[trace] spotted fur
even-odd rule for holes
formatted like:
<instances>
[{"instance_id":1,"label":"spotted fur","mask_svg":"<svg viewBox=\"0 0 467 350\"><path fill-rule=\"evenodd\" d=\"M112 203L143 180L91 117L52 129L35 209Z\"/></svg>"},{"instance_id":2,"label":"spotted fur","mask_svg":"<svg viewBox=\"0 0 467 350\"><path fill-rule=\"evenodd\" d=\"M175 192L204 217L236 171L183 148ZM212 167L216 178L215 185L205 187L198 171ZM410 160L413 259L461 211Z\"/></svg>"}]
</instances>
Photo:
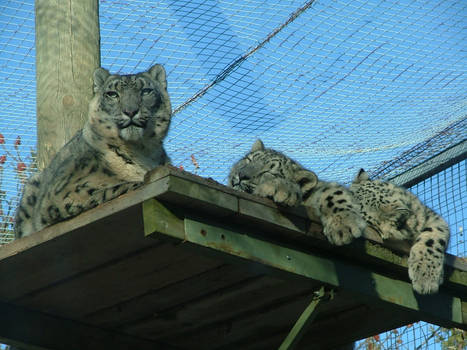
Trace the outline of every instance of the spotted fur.
<instances>
[{"instance_id":1,"label":"spotted fur","mask_svg":"<svg viewBox=\"0 0 467 350\"><path fill-rule=\"evenodd\" d=\"M391 183L377 180L370 180L366 172L362 168L349 188L360 205L362 215L368 223L372 227L385 239L391 238L410 241L412 245L408 261L408 271L414 290L421 294L429 294L437 292L443 280L443 271L445 252L450 236L449 227L442 217L426 206L413 194L406 190Z\"/></svg>"},{"instance_id":2,"label":"spotted fur","mask_svg":"<svg viewBox=\"0 0 467 350\"><path fill-rule=\"evenodd\" d=\"M277 203L288 206L305 205L310 217L319 217L323 225L323 232L330 242L337 245L347 244L355 238L361 236L366 226L365 222L359 212L359 208L348 189L339 184L322 181L318 179L315 173L304 168L295 161L281 153L272 149L265 148L261 140L257 140L248 154L247 154L232 167L229 177L228 184L235 189L271 199Z\"/></svg>"},{"instance_id":3,"label":"spotted fur","mask_svg":"<svg viewBox=\"0 0 467 350\"><path fill-rule=\"evenodd\" d=\"M112 75L101 67L94 72L94 95L89 106L88 119L84 126L64 147L60 149L47 168L31 177L25 186L21 201L17 211L15 228L17 237L25 236L52 224L69 218L140 186L147 171L170 162L162 143L168 131L171 117L171 104L168 96L165 69L160 65L155 65L147 71L133 75Z\"/></svg>"}]
</instances>

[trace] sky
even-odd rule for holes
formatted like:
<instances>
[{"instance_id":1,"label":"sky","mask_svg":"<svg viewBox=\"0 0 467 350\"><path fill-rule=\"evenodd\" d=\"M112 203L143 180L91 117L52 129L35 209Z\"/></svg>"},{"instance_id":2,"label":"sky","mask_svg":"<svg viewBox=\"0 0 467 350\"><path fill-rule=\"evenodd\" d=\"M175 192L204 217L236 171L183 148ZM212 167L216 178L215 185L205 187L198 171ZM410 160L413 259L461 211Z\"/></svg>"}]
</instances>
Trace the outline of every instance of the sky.
<instances>
[{"instance_id":1,"label":"sky","mask_svg":"<svg viewBox=\"0 0 467 350\"><path fill-rule=\"evenodd\" d=\"M391 168L383 175L390 177L463 140L467 134L467 77L466 72L467 2L461 0L395 1L375 0L302 1L218 0L136 1L100 0L101 65L114 73L128 74L145 70L157 62L165 65L174 114L165 146L175 165L225 184L230 167L261 137L266 146L282 151L315 172L323 179L348 183L360 167L375 172L404 153L423 144L425 149L407 162ZM35 95L34 0L0 0L0 132L6 143L0 145L0 156L7 155L0 169L0 194L14 205L18 188L18 162L29 164L36 146ZM441 188L452 188L456 182L465 194L465 163L453 176L444 178ZM453 227L465 227L466 210L464 205L453 221ZM19 135L21 144L14 148Z\"/></svg>"}]
</instances>

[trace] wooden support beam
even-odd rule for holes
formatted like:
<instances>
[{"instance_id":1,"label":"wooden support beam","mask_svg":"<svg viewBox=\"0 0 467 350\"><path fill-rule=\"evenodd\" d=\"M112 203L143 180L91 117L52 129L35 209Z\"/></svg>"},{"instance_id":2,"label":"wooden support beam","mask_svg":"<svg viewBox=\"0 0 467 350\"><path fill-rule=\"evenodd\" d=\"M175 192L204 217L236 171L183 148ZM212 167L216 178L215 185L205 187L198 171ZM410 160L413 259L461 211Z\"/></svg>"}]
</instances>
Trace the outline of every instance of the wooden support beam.
<instances>
[{"instance_id":1,"label":"wooden support beam","mask_svg":"<svg viewBox=\"0 0 467 350\"><path fill-rule=\"evenodd\" d=\"M319 290L314 293L312 300L310 303L301 315L279 348L279 350L291 350L295 349L298 344L310 325L316 317L319 311L319 306L323 304L323 302L327 301L332 300L334 295L332 290L326 291L325 287L321 287Z\"/></svg>"},{"instance_id":2,"label":"wooden support beam","mask_svg":"<svg viewBox=\"0 0 467 350\"><path fill-rule=\"evenodd\" d=\"M176 213L159 201L153 199L143 202L143 216L146 236L159 237L159 233L191 244L192 247L204 249L208 248L208 252L228 261L256 262L269 273L278 273L284 278L303 278L310 279L336 287L340 287L358 296L408 311L419 313L421 319L448 327L467 328L467 320L463 320L461 299L442 292L432 295L419 295L414 292L409 282L375 272L360 264L344 261L335 257L329 257L263 240L256 235L249 234L234 228L217 224L208 224L206 220L192 219Z\"/></svg>"},{"instance_id":3,"label":"wooden support beam","mask_svg":"<svg viewBox=\"0 0 467 350\"><path fill-rule=\"evenodd\" d=\"M129 348L169 348L165 344L183 349L202 348L243 349L278 348L293 325L310 303L309 296L323 284L337 291L333 302L320 305L320 312L300 341L301 346L329 349L421 319L448 327L467 328L467 269L465 260L446 254L446 280L437 295L420 296L413 293L407 274L407 251L365 239L359 239L349 245L338 247L329 244L322 234L319 222L308 218L301 208L281 208L268 200L241 193L216 183L169 167L161 167L147 176L149 183L116 199L68 220L0 248L0 339L26 349L61 349L114 348L114 338ZM347 327L337 338L331 329Z\"/></svg>"},{"instance_id":4,"label":"wooden support beam","mask_svg":"<svg viewBox=\"0 0 467 350\"><path fill-rule=\"evenodd\" d=\"M24 350L68 350L72 349L87 350L105 349L120 350L136 349L141 350L165 349L170 350L176 350L177 348L156 341L152 341L96 327L30 310L2 302L0 302L0 342L16 346Z\"/></svg>"},{"instance_id":5,"label":"wooden support beam","mask_svg":"<svg viewBox=\"0 0 467 350\"><path fill-rule=\"evenodd\" d=\"M41 170L47 165L55 154L84 124L87 119L89 101L93 95L92 76L95 69L100 66L100 43L98 5L98 0L71 0L63 1L35 0L36 46L37 107L38 141L38 166Z\"/></svg>"}]
</instances>

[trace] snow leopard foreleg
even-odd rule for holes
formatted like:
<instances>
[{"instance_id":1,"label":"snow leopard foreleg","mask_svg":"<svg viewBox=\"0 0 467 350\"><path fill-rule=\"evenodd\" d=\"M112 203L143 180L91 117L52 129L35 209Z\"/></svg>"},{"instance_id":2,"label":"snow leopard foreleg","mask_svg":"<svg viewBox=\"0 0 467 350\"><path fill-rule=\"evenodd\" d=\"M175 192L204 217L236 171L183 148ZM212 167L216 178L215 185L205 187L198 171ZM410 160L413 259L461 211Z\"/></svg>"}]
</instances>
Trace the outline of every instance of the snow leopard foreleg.
<instances>
[{"instance_id":1,"label":"snow leopard foreleg","mask_svg":"<svg viewBox=\"0 0 467 350\"><path fill-rule=\"evenodd\" d=\"M358 203L356 203L350 191L343 186L337 183L331 183L319 181L315 189L304 202L310 215L318 216L321 220L324 234L330 242L336 245L342 245L350 243L354 238L358 238L363 234L366 227L366 222L360 213Z\"/></svg>"},{"instance_id":2,"label":"snow leopard foreleg","mask_svg":"<svg viewBox=\"0 0 467 350\"><path fill-rule=\"evenodd\" d=\"M253 194L263 197L270 198L276 203L288 206L294 206L299 204L301 200L301 192L298 184L294 182L281 177L276 177L266 174L262 178L260 182L253 191Z\"/></svg>"},{"instance_id":3,"label":"snow leopard foreleg","mask_svg":"<svg viewBox=\"0 0 467 350\"><path fill-rule=\"evenodd\" d=\"M426 208L428 212L426 216L428 219L412 247L411 248L408 263L408 273L413 285L413 289L421 294L427 294L436 293L443 281L445 253L450 236L448 224L437 214L430 209Z\"/></svg>"}]
</instances>

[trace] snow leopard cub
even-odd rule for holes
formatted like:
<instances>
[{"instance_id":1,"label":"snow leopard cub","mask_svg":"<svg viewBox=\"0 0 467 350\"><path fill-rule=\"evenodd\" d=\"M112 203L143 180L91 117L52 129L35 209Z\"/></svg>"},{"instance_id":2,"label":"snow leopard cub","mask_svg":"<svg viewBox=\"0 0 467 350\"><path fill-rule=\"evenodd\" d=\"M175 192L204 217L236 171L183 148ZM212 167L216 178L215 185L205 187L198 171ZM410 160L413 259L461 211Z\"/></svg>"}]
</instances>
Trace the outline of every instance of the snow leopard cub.
<instances>
[{"instance_id":1,"label":"snow leopard cub","mask_svg":"<svg viewBox=\"0 0 467 350\"><path fill-rule=\"evenodd\" d=\"M377 230L383 239L393 238L404 240L408 240L413 243L408 260L408 271L414 290L421 294L427 294L436 293L443 280L443 269L445 252L450 236L449 227L442 217L426 206L414 195L408 191L391 183L375 180L370 180L366 172L362 168L349 188L360 205L362 215L370 226Z\"/></svg>"},{"instance_id":2,"label":"snow leopard cub","mask_svg":"<svg viewBox=\"0 0 467 350\"><path fill-rule=\"evenodd\" d=\"M107 201L141 185L146 172L159 165L168 164L169 160L162 143L168 131L171 118L171 106L168 94L165 70L161 65L155 65L147 71L132 75L111 75L106 69L98 68L94 74L94 95L89 105L88 119L83 128L65 145L59 150L49 165L43 171L32 176L25 186L20 204L17 210L15 226L16 237L26 236L45 227L74 216L103 202Z\"/></svg>"},{"instance_id":3,"label":"snow leopard cub","mask_svg":"<svg viewBox=\"0 0 467 350\"><path fill-rule=\"evenodd\" d=\"M265 148L261 140L257 140L248 154L247 154L232 167L227 184L233 188L241 191L272 199L277 203L288 206L304 204L311 217L319 217L322 222L324 234L332 244L341 245L349 243L355 238L361 236L364 231L366 224L359 212L359 207L347 189L339 184L320 181L314 173L304 168L299 164L283 154L272 149Z\"/></svg>"}]
</instances>

